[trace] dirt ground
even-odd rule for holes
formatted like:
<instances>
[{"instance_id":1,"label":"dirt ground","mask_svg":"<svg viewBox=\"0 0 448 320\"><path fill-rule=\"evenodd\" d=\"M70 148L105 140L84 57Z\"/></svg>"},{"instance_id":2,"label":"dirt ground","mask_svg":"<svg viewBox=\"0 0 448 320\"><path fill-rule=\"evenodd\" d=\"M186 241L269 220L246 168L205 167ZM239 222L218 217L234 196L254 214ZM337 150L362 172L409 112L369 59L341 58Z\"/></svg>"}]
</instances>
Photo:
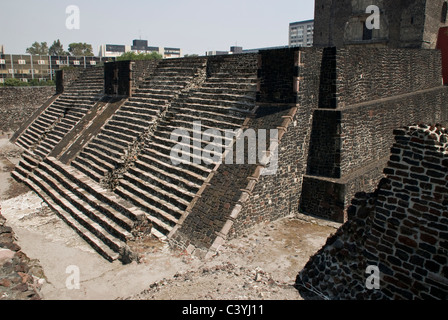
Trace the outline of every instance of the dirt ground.
<instances>
[{"instance_id":1,"label":"dirt ground","mask_svg":"<svg viewBox=\"0 0 448 320\"><path fill-rule=\"evenodd\" d=\"M313 254L323 246L327 239L341 225L305 216L285 218L275 222L263 224L252 230L241 238L228 241L221 249L217 255L206 261L195 258L178 251L171 250L167 244L154 240L146 242L146 252L140 264L123 265L119 262L110 263L102 258L56 215L40 198L10 177L9 173L20 158L20 149L10 144L5 137L0 140L0 201L3 215L16 234L17 241L25 254L35 261L39 261L45 275L39 275L42 283L40 294L43 299L108 299L163 300L234 300L298 300L303 299L293 285L297 274ZM79 271L79 287L75 288L69 286L70 275L69 270L74 265Z\"/></svg>"}]
</instances>

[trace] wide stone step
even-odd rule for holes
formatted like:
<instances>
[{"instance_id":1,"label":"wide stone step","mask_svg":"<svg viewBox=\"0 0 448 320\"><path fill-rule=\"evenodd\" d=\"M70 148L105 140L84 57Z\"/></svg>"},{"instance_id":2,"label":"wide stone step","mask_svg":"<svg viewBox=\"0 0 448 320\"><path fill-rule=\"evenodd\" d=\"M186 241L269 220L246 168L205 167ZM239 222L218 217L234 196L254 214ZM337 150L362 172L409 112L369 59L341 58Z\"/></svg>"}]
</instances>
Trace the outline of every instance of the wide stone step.
<instances>
[{"instance_id":1,"label":"wide stone step","mask_svg":"<svg viewBox=\"0 0 448 320\"><path fill-rule=\"evenodd\" d=\"M185 103L209 105L222 106L234 107L242 109L247 109L252 108L256 105L254 101L240 101L222 100L208 99L204 99L196 97L184 97L178 100L178 102L183 102Z\"/></svg>"},{"instance_id":2,"label":"wide stone step","mask_svg":"<svg viewBox=\"0 0 448 320\"><path fill-rule=\"evenodd\" d=\"M166 155L156 149L151 149L149 145L144 151L144 152L139 158L139 160L156 168L159 170L178 175L197 184L202 184L206 179L211 170L199 164L189 161L186 163L182 163L175 165L170 161L169 155ZM136 161L136 166L139 166L139 161ZM140 169L144 169L144 167Z\"/></svg>"},{"instance_id":3,"label":"wide stone step","mask_svg":"<svg viewBox=\"0 0 448 320\"><path fill-rule=\"evenodd\" d=\"M153 195L162 200L173 205L181 210L185 210L188 206L191 200L191 199L187 200L183 198L177 196L176 194L163 189L164 185L162 185L162 189L157 183L157 181L151 181L154 182L150 184L148 180L144 180L130 174L126 174L124 178L128 182L133 184L141 190ZM172 189L172 187L169 188Z\"/></svg>"},{"instance_id":4,"label":"wide stone step","mask_svg":"<svg viewBox=\"0 0 448 320\"><path fill-rule=\"evenodd\" d=\"M120 132L116 132L112 130L105 128L104 127L101 131L101 136L105 136L112 137L116 138L116 140L120 140L126 142L126 145L130 145L135 139L135 136L131 136L124 134Z\"/></svg>"},{"instance_id":5,"label":"wide stone step","mask_svg":"<svg viewBox=\"0 0 448 320\"><path fill-rule=\"evenodd\" d=\"M117 260L120 256L117 249L115 250L105 243L98 235L100 233L102 238L107 238L107 232L101 230L102 228L97 224L89 224L88 219L84 219L82 223L73 217L80 213L70 202L51 191L51 187L38 177L32 176L33 177L24 181L27 184L45 200L58 214L66 223L70 226L87 242L99 253L108 260L111 261ZM112 243L114 248L120 248L126 245L118 239L113 239L110 235L108 240ZM85 227L88 225L95 229L95 233Z\"/></svg>"},{"instance_id":6,"label":"wide stone step","mask_svg":"<svg viewBox=\"0 0 448 320\"><path fill-rule=\"evenodd\" d=\"M124 153L124 147L122 146L109 141L100 140L96 138L89 143L88 147L99 150L105 154L115 159L120 160L122 157Z\"/></svg>"},{"instance_id":7,"label":"wide stone step","mask_svg":"<svg viewBox=\"0 0 448 320\"><path fill-rule=\"evenodd\" d=\"M172 224L175 225L183 214L187 206L184 205L180 208L170 202L164 200L159 194L147 191L147 190L140 188L130 181L128 180L121 180L119 185L132 193L136 196L145 201L148 206L145 208L150 208L159 215L160 220L162 218ZM155 210L156 207L159 210Z\"/></svg>"},{"instance_id":8,"label":"wide stone step","mask_svg":"<svg viewBox=\"0 0 448 320\"><path fill-rule=\"evenodd\" d=\"M94 181L98 183L100 183L104 177L99 174L90 168L86 161L77 158L71 162L71 165L82 173L84 174Z\"/></svg>"},{"instance_id":9,"label":"wide stone step","mask_svg":"<svg viewBox=\"0 0 448 320\"><path fill-rule=\"evenodd\" d=\"M195 194L201 186L201 184L195 183L178 175L163 171L149 164L143 162L139 162L139 163L129 168L128 174L130 174L141 178L142 179L150 179L158 181L164 181L170 184L170 187L177 186L177 191L180 193L184 193L188 196Z\"/></svg>"},{"instance_id":10,"label":"wide stone step","mask_svg":"<svg viewBox=\"0 0 448 320\"><path fill-rule=\"evenodd\" d=\"M135 222L114 207L102 201L96 197L94 193L79 186L79 182L75 177L70 175L67 171L58 171L59 168L55 166L48 160L46 160L38 165L39 167L45 171L62 185L76 195L80 199L85 202L96 211L98 211L99 217L97 221L100 222L104 221L105 225L107 225L111 233L117 233L118 238L119 236L124 241L132 237L130 233L135 226Z\"/></svg>"},{"instance_id":11,"label":"wide stone step","mask_svg":"<svg viewBox=\"0 0 448 320\"><path fill-rule=\"evenodd\" d=\"M126 121L126 118L135 118L140 120L141 121L145 121L152 122L154 118L158 117L158 111L156 111L149 109L145 109L137 112L133 112L126 110L121 110L116 113L113 117L113 119L118 119L121 121Z\"/></svg>"},{"instance_id":12,"label":"wide stone step","mask_svg":"<svg viewBox=\"0 0 448 320\"><path fill-rule=\"evenodd\" d=\"M141 131L137 131L139 127L135 126L135 130L132 130L127 127L116 125L115 125L109 121L104 127L104 129L109 131L112 132L119 133L128 137L130 142L131 141L135 140L132 138L137 138L141 133Z\"/></svg>"},{"instance_id":13,"label":"wide stone step","mask_svg":"<svg viewBox=\"0 0 448 320\"><path fill-rule=\"evenodd\" d=\"M207 92L201 88L200 89L192 90L189 95L189 97L197 99L209 100L230 101L235 101L251 103L255 103L256 98L255 94L249 94L246 92L241 92L238 94L232 94L228 92L224 92L220 93L216 92L210 92L212 93Z\"/></svg>"},{"instance_id":14,"label":"wide stone step","mask_svg":"<svg viewBox=\"0 0 448 320\"><path fill-rule=\"evenodd\" d=\"M107 244L114 249L118 251L119 247L113 248L115 241L111 238L114 237L124 242L133 237L129 232L133 226L128 226L129 230L127 230L95 208L79 196L76 192L76 187L67 182L67 180L59 179L58 174L52 174L39 168L34 170L34 174L42 179L51 187L69 202L72 206L71 211L76 213L75 219L76 219L87 228L94 233ZM103 231L97 234L99 228L91 227L96 224L107 232L106 235Z\"/></svg>"},{"instance_id":15,"label":"wide stone step","mask_svg":"<svg viewBox=\"0 0 448 320\"><path fill-rule=\"evenodd\" d=\"M158 231L161 235L167 236L171 231L174 228L175 224L162 217L167 214L156 207L154 207L128 190L122 186L116 187L115 193L121 197L132 203L148 214L147 217L153 225L152 227Z\"/></svg>"},{"instance_id":16,"label":"wide stone step","mask_svg":"<svg viewBox=\"0 0 448 320\"><path fill-rule=\"evenodd\" d=\"M144 171L136 167L131 167L128 172L124 175L124 179L128 179L128 177L131 179L138 178L143 185L148 186L153 185L170 193L175 195L180 198L185 200L187 202L191 201L195 195L199 187L198 185L186 184L189 182L179 179L173 179L169 176L165 175L160 175L160 172L155 174L149 171Z\"/></svg>"},{"instance_id":17,"label":"wide stone step","mask_svg":"<svg viewBox=\"0 0 448 320\"><path fill-rule=\"evenodd\" d=\"M99 152L86 152L86 149L79 154L79 157L94 163L97 166L107 171L112 171L116 169L116 165L111 161L114 161L106 156L107 155L98 156ZM103 160L106 158L108 161Z\"/></svg>"},{"instance_id":18,"label":"wide stone step","mask_svg":"<svg viewBox=\"0 0 448 320\"><path fill-rule=\"evenodd\" d=\"M186 104L182 105L176 104L170 108L170 112L174 114L189 114L193 116L201 117L231 123L240 123L244 122L245 116L242 112L236 113L238 115L232 114L232 109L228 109L210 108L201 108L201 106L196 107L196 105L192 105ZM249 112L247 110L246 114Z\"/></svg>"},{"instance_id":19,"label":"wide stone step","mask_svg":"<svg viewBox=\"0 0 448 320\"><path fill-rule=\"evenodd\" d=\"M147 129L152 123L152 121L144 121L132 118L120 118L114 117L110 120L109 120L105 126L106 129L108 127L106 126L122 128L123 132L131 131L135 132L139 135Z\"/></svg>"}]
</instances>

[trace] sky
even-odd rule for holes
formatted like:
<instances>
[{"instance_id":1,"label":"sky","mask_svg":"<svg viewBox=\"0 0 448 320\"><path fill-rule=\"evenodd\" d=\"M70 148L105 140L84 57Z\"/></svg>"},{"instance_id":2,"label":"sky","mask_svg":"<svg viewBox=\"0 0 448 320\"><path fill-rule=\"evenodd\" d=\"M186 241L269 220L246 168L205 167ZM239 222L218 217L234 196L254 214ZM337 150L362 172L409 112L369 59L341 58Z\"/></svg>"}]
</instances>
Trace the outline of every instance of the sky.
<instances>
[{"instance_id":1,"label":"sky","mask_svg":"<svg viewBox=\"0 0 448 320\"><path fill-rule=\"evenodd\" d=\"M47 42L49 46L56 40L60 39L66 51L69 44L75 42L85 42L91 44L96 56L100 44L112 44L131 45L134 39L148 40L150 46L170 47L181 48L183 54L195 54L204 55L206 51L220 50L224 51L235 45L241 46L245 49L288 45L288 28L290 22L314 19L314 1L308 0L176 0L107 0L0 0L0 45L4 45L5 54L25 54L25 50L34 42ZM78 29L69 30L66 26L66 21L71 15L66 13L66 8L72 4L79 8L80 24Z\"/></svg>"}]
</instances>

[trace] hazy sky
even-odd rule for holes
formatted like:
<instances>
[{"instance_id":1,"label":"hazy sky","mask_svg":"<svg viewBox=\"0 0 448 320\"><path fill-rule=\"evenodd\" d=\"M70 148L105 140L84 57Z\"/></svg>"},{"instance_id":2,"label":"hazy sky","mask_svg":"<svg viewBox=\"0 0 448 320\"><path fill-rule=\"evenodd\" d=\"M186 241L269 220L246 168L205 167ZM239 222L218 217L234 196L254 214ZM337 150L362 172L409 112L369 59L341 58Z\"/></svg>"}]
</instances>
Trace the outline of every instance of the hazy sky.
<instances>
[{"instance_id":1,"label":"hazy sky","mask_svg":"<svg viewBox=\"0 0 448 320\"><path fill-rule=\"evenodd\" d=\"M216 50L229 50L229 46L238 45L246 49L273 46L288 45L288 24L292 22L314 18L314 0L278 0L274 1L258 0L149 0L107 0L1 0L0 11L0 44L4 45L6 53L22 54L34 41L51 43L59 38L67 50L69 42L86 42L92 44L95 55L98 54L98 46L102 44L122 44L131 45L133 39L141 38L149 41L149 46L180 47L184 54L203 54L207 51ZM67 16L66 9L70 5L77 5L80 11L80 30L67 30L66 25Z\"/></svg>"}]
</instances>

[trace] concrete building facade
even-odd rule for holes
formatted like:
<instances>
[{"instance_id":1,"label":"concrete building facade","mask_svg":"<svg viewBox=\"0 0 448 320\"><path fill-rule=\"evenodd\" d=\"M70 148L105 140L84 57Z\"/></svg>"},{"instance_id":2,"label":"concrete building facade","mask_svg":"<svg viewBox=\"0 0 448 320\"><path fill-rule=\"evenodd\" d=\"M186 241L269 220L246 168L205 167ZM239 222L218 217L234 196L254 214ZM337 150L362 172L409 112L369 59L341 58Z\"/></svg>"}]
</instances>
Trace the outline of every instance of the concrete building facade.
<instances>
[{"instance_id":1,"label":"concrete building facade","mask_svg":"<svg viewBox=\"0 0 448 320\"><path fill-rule=\"evenodd\" d=\"M132 46L128 45L104 44L99 46L99 57L118 57L125 53L129 52L140 53L149 53L156 52L160 54L164 58L178 58L182 57L182 50L179 48L165 47L161 47L149 46L147 40L134 39Z\"/></svg>"},{"instance_id":2,"label":"concrete building facade","mask_svg":"<svg viewBox=\"0 0 448 320\"><path fill-rule=\"evenodd\" d=\"M302 21L290 23L289 28L289 46L292 47L296 46L303 47L310 47L313 45L314 31L314 20L305 20L307 21Z\"/></svg>"}]
</instances>

